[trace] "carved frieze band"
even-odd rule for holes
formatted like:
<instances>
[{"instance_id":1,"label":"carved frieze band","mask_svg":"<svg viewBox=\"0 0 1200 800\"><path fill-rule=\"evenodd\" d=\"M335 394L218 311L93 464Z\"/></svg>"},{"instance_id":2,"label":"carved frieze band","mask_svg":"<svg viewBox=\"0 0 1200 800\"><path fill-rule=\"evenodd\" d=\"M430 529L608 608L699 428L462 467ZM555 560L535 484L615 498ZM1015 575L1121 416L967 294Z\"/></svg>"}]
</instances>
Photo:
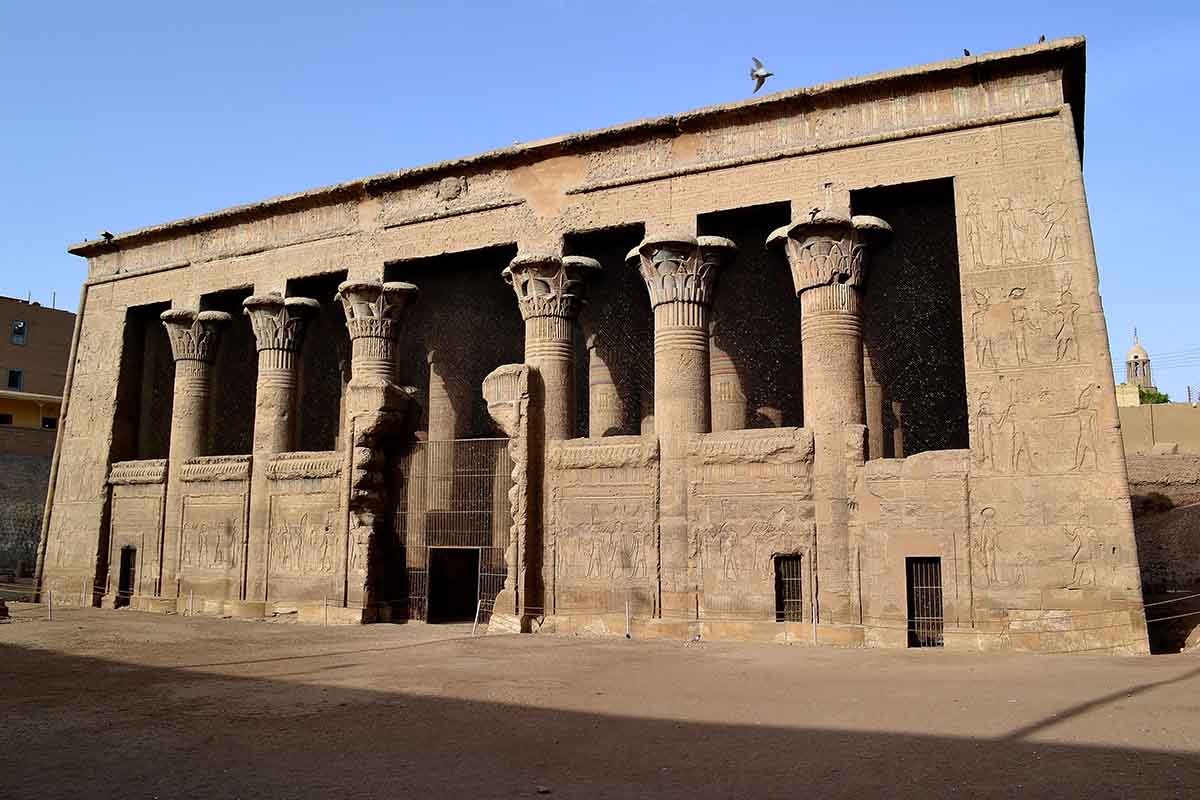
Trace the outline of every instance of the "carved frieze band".
<instances>
[{"instance_id":1,"label":"carved frieze band","mask_svg":"<svg viewBox=\"0 0 1200 800\"><path fill-rule=\"evenodd\" d=\"M814 455L814 439L812 431L807 428L773 428L760 430L740 430L692 436L689 441L689 455L697 458L704 464L753 463L811 463Z\"/></svg>"},{"instance_id":2,"label":"carved frieze band","mask_svg":"<svg viewBox=\"0 0 1200 800\"><path fill-rule=\"evenodd\" d=\"M596 439L557 441L548 443L547 464L555 469L590 469L648 467L658 462L659 454L657 440L649 437L627 436L615 436Z\"/></svg>"},{"instance_id":3,"label":"carved frieze band","mask_svg":"<svg viewBox=\"0 0 1200 800\"><path fill-rule=\"evenodd\" d=\"M314 479L335 477L341 474L344 455L335 451L314 451L312 452L289 452L272 456L266 467L266 476L272 480Z\"/></svg>"},{"instance_id":4,"label":"carved frieze band","mask_svg":"<svg viewBox=\"0 0 1200 800\"><path fill-rule=\"evenodd\" d=\"M248 479L251 462L251 455L230 455L226 456L209 456L193 458L186 461L181 468L180 479L185 482L208 481L238 481Z\"/></svg>"},{"instance_id":5,"label":"carved frieze band","mask_svg":"<svg viewBox=\"0 0 1200 800\"><path fill-rule=\"evenodd\" d=\"M109 474L108 483L114 485L145 484L163 483L166 477L167 459L153 459L119 462L113 463Z\"/></svg>"}]
</instances>

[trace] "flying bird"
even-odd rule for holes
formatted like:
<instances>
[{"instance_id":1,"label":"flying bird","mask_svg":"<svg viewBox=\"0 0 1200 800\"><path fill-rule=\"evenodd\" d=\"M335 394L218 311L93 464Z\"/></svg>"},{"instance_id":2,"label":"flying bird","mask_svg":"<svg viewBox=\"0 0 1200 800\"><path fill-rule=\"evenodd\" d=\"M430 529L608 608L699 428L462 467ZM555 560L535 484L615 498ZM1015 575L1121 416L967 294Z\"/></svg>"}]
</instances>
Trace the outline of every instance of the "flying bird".
<instances>
[{"instance_id":1,"label":"flying bird","mask_svg":"<svg viewBox=\"0 0 1200 800\"><path fill-rule=\"evenodd\" d=\"M971 56L969 49L965 48L963 50L963 55L967 57Z\"/></svg>"},{"instance_id":2,"label":"flying bird","mask_svg":"<svg viewBox=\"0 0 1200 800\"><path fill-rule=\"evenodd\" d=\"M773 73L767 70L758 58L752 57L754 66L750 72L751 79L757 81L753 93L756 93L763 85L768 77L773 76Z\"/></svg>"}]
</instances>

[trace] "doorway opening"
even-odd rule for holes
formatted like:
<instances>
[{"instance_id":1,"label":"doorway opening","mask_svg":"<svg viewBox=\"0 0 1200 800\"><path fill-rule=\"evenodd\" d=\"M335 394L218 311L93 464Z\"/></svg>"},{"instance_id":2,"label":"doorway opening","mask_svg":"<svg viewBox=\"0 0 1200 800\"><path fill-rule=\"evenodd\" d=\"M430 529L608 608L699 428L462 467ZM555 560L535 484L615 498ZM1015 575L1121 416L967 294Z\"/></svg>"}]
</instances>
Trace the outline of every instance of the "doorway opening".
<instances>
[{"instance_id":1,"label":"doorway opening","mask_svg":"<svg viewBox=\"0 0 1200 800\"><path fill-rule=\"evenodd\" d=\"M775 606L777 622L802 622L803 604L801 561L801 555L782 555L775 558Z\"/></svg>"},{"instance_id":2,"label":"doorway opening","mask_svg":"<svg viewBox=\"0 0 1200 800\"><path fill-rule=\"evenodd\" d=\"M475 617L479 595L480 565L480 549L471 547L429 547L427 623L471 622Z\"/></svg>"},{"instance_id":3,"label":"doorway opening","mask_svg":"<svg viewBox=\"0 0 1200 800\"><path fill-rule=\"evenodd\" d=\"M136 561L137 549L132 546L125 546L121 548L118 578L118 589L114 605L118 608L128 606L134 591L136 575Z\"/></svg>"}]
</instances>

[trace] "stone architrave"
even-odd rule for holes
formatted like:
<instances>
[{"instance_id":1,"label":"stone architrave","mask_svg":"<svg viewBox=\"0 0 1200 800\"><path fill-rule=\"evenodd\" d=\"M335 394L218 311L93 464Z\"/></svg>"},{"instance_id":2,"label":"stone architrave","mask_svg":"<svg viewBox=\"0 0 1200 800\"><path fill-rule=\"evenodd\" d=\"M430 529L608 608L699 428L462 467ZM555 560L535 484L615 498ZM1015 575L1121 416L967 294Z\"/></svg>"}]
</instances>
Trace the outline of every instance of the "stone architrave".
<instances>
[{"instance_id":1,"label":"stone architrave","mask_svg":"<svg viewBox=\"0 0 1200 800\"><path fill-rule=\"evenodd\" d=\"M350 520L347 545L347 608L361 605L363 622L390 617L389 601L397 598L378 597L379 581L376 570L382 539L391 528L386 519L386 446L398 445L405 421L414 404L414 390L395 384L397 342L405 315L419 293L415 285L401 282L347 281L339 285L337 296L343 307L351 344L351 378L347 386L347 420L344 427L348 431L349 499Z\"/></svg>"},{"instance_id":2,"label":"stone architrave","mask_svg":"<svg viewBox=\"0 0 1200 800\"><path fill-rule=\"evenodd\" d=\"M596 260L581 256L560 256L548 253L533 252L519 255L501 272L504 279L513 288L525 326L524 361L530 367L529 386L533 422L528 431L530 484L541 486L543 481L545 441L573 438L576 424L575 329L583 301L586 278L602 269ZM544 541L542 499L534 504L534 515L528 527L540 541L538 546L529 547L529 570L542 576L542 596L535 601L536 592L527 593L526 609L541 605L546 613L551 613L553 575L552 562L543 551L551 543Z\"/></svg>"},{"instance_id":3,"label":"stone architrave","mask_svg":"<svg viewBox=\"0 0 1200 800\"><path fill-rule=\"evenodd\" d=\"M709 315L718 274L737 250L735 243L722 237L697 237L684 233L671 233L647 237L626 259L638 269L646 285L654 317L654 425L660 448L661 613L665 616L694 617L697 607L698 577L688 548L686 455L689 435L711 431L710 388Z\"/></svg>"},{"instance_id":4,"label":"stone architrave","mask_svg":"<svg viewBox=\"0 0 1200 800\"><path fill-rule=\"evenodd\" d=\"M168 335L175 367L166 502L167 511L160 551L162 555L156 589L160 610L175 610L175 599L178 595L181 493L180 475L182 466L189 459L204 455L207 448L212 369L223 329L233 320L226 312L188 309L169 309L160 315Z\"/></svg>"},{"instance_id":5,"label":"stone architrave","mask_svg":"<svg viewBox=\"0 0 1200 800\"><path fill-rule=\"evenodd\" d=\"M244 312L249 318L255 335L258 358L251 477L251 504L244 564L244 596L241 602L226 602L230 612L236 616L262 616L266 610L268 518L269 496L266 468L271 455L293 451L295 447L297 378L298 360L308 321L321 308L317 300L300 297L283 297L277 293L249 297L243 301Z\"/></svg>"},{"instance_id":6,"label":"stone architrave","mask_svg":"<svg viewBox=\"0 0 1200 800\"><path fill-rule=\"evenodd\" d=\"M807 217L772 232L767 244L784 248L801 308L802 371L805 425L813 430L816 449L814 492L818 530L817 557L821 577L816 602L817 619L823 623L860 623L861 612L851 590L847 468L862 457L846 444L859 436L847 426L864 426L867 422L863 342L863 295L871 247L886 240L892 230L885 221L873 216L850 216L815 208Z\"/></svg>"},{"instance_id":7,"label":"stone architrave","mask_svg":"<svg viewBox=\"0 0 1200 800\"><path fill-rule=\"evenodd\" d=\"M490 630L528 629L530 619L541 609L529 609L526 601L534 575L529 569L528 537L531 502L534 497L529 477L530 394L529 387L530 368L526 364L500 366L484 379L482 392L489 414L509 439L508 447L512 463L512 485L508 493L512 522L504 555L506 574L503 590L496 597Z\"/></svg>"}]
</instances>

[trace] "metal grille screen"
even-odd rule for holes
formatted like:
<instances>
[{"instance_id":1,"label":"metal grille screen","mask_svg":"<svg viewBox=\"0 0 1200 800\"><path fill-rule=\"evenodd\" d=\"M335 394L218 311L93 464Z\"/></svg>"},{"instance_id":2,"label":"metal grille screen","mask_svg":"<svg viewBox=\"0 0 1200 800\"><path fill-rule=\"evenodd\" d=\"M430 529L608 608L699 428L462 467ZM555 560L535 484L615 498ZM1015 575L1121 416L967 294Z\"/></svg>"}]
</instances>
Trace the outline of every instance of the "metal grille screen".
<instances>
[{"instance_id":1,"label":"metal grille screen","mask_svg":"<svg viewBox=\"0 0 1200 800\"><path fill-rule=\"evenodd\" d=\"M496 596L503 587L506 574L504 554L509 542L511 517L508 493L512 483L507 438L417 442L402 458L397 476L395 524L404 562L409 618L429 620L431 598L435 606L433 619L450 619L450 611L468 604L473 612L478 607L481 622L486 622ZM449 584L431 586L430 553L435 547L478 550L478 571L470 580L460 572L439 578ZM432 580L436 583L441 573L434 573Z\"/></svg>"}]
</instances>

